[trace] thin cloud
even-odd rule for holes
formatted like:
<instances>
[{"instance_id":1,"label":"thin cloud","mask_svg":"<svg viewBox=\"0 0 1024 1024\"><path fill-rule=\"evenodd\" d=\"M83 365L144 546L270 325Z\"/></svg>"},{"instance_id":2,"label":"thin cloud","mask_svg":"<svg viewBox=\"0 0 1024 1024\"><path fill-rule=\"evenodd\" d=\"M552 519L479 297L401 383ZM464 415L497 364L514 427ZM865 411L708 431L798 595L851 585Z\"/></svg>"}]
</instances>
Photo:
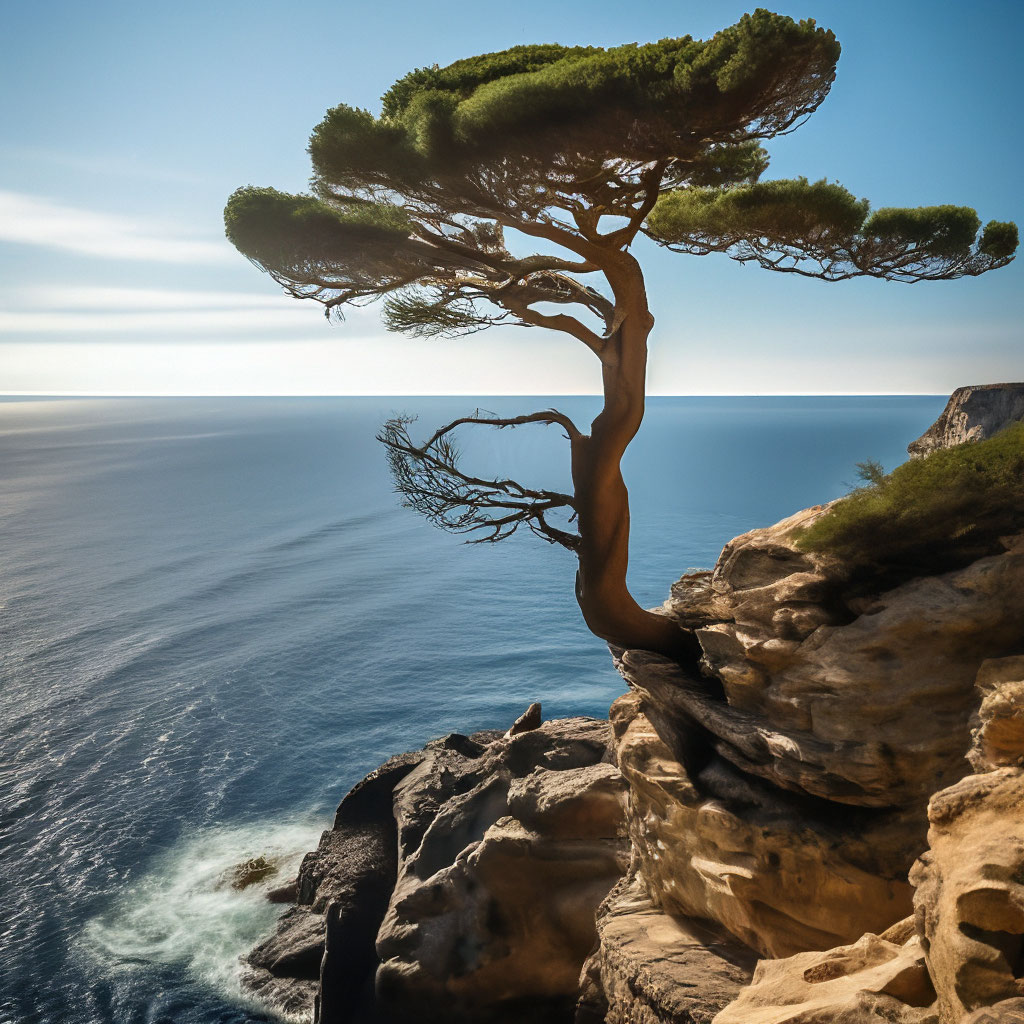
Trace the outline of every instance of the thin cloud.
<instances>
[{"instance_id":1,"label":"thin cloud","mask_svg":"<svg viewBox=\"0 0 1024 1024\"><path fill-rule=\"evenodd\" d=\"M0 288L0 340L7 342L29 336L41 341L94 341L97 335L116 336L119 342L180 339L194 342L197 337L220 336L225 340L263 339L270 333L286 334L298 329L312 329L336 340L348 339L366 332L375 334L381 331L376 317L371 310L357 309L345 325L326 325L322 307L313 301L299 301L284 294L156 288L70 286L58 291L40 286Z\"/></svg>"},{"instance_id":2,"label":"thin cloud","mask_svg":"<svg viewBox=\"0 0 1024 1024\"><path fill-rule=\"evenodd\" d=\"M254 331L275 330L292 325L309 327L316 319L316 310L297 307L293 309L223 309L188 311L177 310L154 312L42 312L0 311L0 334L30 334L132 333L136 335L169 334L190 334L200 331L233 332L244 331L251 335Z\"/></svg>"},{"instance_id":3,"label":"thin cloud","mask_svg":"<svg viewBox=\"0 0 1024 1024\"><path fill-rule=\"evenodd\" d=\"M172 229L120 215L92 211L59 203L49 199L0 189L0 240L73 252L106 259L181 264L221 264L238 258L226 241L215 241L185 237Z\"/></svg>"},{"instance_id":4,"label":"thin cloud","mask_svg":"<svg viewBox=\"0 0 1024 1024\"><path fill-rule=\"evenodd\" d=\"M302 304L283 293L260 294L235 291L221 291L150 288L69 286L56 290L46 287L30 286L17 289L9 289L5 294L8 302L32 310L148 310L250 309L258 308L295 310L299 308L312 309L322 314L322 309L309 300Z\"/></svg>"}]
</instances>

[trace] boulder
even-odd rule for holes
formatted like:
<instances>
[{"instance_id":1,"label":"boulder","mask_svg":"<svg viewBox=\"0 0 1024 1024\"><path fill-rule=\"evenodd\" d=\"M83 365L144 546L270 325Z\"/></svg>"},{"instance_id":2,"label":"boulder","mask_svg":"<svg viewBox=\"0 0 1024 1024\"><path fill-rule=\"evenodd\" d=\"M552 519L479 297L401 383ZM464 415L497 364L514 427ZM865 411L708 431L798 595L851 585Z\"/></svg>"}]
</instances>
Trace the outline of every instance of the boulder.
<instances>
[{"instance_id":1,"label":"boulder","mask_svg":"<svg viewBox=\"0 0 1024 1024\"><path fill-rule=\"evenodd\" d=\"M939 1024L934 1008L935 994L925 963L920 937L913 934L902 944L874 934L865 934L854 943L823 952L804 952L782 959L759 962L750 985L714 1018L713 1024Z\"/></svg>"},{"instance_id":2,"label":"boulder","mask_svg":"<svg viewBox=\"0 0 1024 1024\"><path fill-rule=\"evenodd\" d=\"M492 744L476 764L458 766L437 755L429 757L395 789L395 811L398 824L399 871L388 911L378 937L377 999L380 1012L390 1020L447 1021L564 1020L575 1002L580 968L596 941L595 910L629 864L623 816L624 782L608 758L609 724L587 719L570 719L547 723Z\"/></svg>"},{"instance_id":3,"label":"boulder","mask_svg":"<svg viewBox=\"0 0 1024 1024\"><path fill-rule=\"evenodd\" d=\"M922 457L939 448L949 448L963 443L983 440L1014 422L1024 419L1024 383L1002 383L989 385L961 387L954 391L942 413L933 425L919 438L908 445L908 452L913 457Z\"/></svg>"},{"instance_id":4,"label":"boulder","mask_svg":"<svg viewBox=\"0 0 1024 1024\"><path fill-rule=\"evenodd\" d=\"M598 916L599 945L584 967L580 983L581 995L576 1014L577 1024L707 1024L720 1009L732 1001L750 978L756 958L751 950L709 922L672 916L655 907L638 877L629 875L615 887L601 907Z\"/></svg>"},{"instance_id":5,"label":"boulder","mask_svg":"<svg viewBox=\"0 0 1024 1024\"><path fill-rule=\"evenodd\" d=\"M927 964L937 992L940 1024L959 1024L968 1013L1005 1001L1024 998L1024 770L1006 767L984 774L969 776L934 796L929 804L929 850L917 861L910 876L917 889L914 900L918 932L923 936Z\"/></svg>"}]
</instances>

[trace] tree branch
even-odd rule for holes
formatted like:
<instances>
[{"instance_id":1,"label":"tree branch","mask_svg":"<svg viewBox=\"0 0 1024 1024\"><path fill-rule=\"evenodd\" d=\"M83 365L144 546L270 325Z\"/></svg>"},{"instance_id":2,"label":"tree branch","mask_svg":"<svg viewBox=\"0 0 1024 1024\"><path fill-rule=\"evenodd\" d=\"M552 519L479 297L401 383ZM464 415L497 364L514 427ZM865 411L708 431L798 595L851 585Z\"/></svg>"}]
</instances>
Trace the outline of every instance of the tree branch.
<instances>
[{"instance_id":1,"label":"tree branch","mask_svg":"<svg viewBox=\"0 0 1024 1024\"><path fill-rule=\"evenodd\" d=\"M575 498L560 492L529 488L511 479L481 479L465 473L457 466L460 454L449 435L460 425L480 424L505 428L531 423L555 424L562 427L571 441L582 435L568 416L552 409L527 415L507 418L481 415L479 410L472 416L461 417L439 428L421 447L413 443L407 429L413 418L397 417L387 421L377 437L388 450L388 458L397 489L404 497L403 504L418 511L434 524L452 532L483 534L470 539L469 543L494 542L510 536L523 525L550 543L557 543L573 551L578 550L579 536L550 524L546 515L558 509L571 510L570 523L575 517Z\"/></svg>"}]
</instances>

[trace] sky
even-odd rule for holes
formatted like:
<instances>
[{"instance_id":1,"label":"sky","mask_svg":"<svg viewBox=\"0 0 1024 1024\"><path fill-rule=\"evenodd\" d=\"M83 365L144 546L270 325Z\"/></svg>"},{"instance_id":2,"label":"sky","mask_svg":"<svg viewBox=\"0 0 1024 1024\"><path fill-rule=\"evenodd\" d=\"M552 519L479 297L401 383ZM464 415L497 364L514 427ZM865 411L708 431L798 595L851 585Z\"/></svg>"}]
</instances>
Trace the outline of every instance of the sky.
<instances>
[{"instance_id":1,"label":"sky","mask_svg":"<svg viewBox=\"0 0 1024 1024\"><path fill-rule=\"evenodd\" d=\"M308 187L307 136L329 107L344 102L379 112L379 97L393 81L415 68L534 41L611 46L690 34L704 39L754 6L729 0L518 0L517 4L376 0L372 3L177 0L174 4L111 0L1 0L4 28L0 38L0 383L0 394L587 394L599 391L599 365L587 349L567 336L507 327L456 340L416 340L384 332L375 307L354 311L343 324L327 324L317 303L293 300L223 240L222 209L227 196L240 184L269 185L297 193ZM651 341L650 394L947 393L959 385L1024 379L1024 260L976 279L906 285L866 279L831 284L741 265L719 254L703 258L671 254L643 240L633 248L645 268L656 327ZM767 144L773 161L765 176L838 180L875 207L951 203L974 206L982 218L1022 222L1019 41L1024 33L1024 5L1016 0L937 3L933 0L804 0L772 8L832 28L843 46L836 82L821 108L795 133Z\"/></svg>"}]
</instances>

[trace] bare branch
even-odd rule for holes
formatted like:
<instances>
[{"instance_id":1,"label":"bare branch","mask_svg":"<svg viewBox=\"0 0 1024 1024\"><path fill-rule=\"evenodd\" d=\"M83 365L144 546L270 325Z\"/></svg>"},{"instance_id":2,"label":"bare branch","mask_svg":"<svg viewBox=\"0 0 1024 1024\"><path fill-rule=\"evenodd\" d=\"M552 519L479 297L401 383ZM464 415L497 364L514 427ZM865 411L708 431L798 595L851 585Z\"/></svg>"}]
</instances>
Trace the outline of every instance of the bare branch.
<instances>
[{"instance_id":1,"label":"bare branch","mask_svg":"<svg viewBox=\"0 0 1024 1024\"><path fill-rule=\"evenodd\" d=\"M407 429L414 418L398 416L387 421L377 439L385 445L396 488L404 496L403 504L419 512L435 525L452 532L478 534L470 538L470 543L495 542L512 535L523 524L543 540L577 551L579 536L550 524L546 516L557 509L571 510L570 523L575 517L575 498L560 492L528 488L511 479L483 479L464 473L458 466L460 453L450 435L459 425L480 424L503 428L532 423L560 425L570 440L582 436L570 418L555 409L509 418L485 415L478 410L473 415L459 418L439 429L422 445L413 444Z\"/></svg>"}]
</instances>

